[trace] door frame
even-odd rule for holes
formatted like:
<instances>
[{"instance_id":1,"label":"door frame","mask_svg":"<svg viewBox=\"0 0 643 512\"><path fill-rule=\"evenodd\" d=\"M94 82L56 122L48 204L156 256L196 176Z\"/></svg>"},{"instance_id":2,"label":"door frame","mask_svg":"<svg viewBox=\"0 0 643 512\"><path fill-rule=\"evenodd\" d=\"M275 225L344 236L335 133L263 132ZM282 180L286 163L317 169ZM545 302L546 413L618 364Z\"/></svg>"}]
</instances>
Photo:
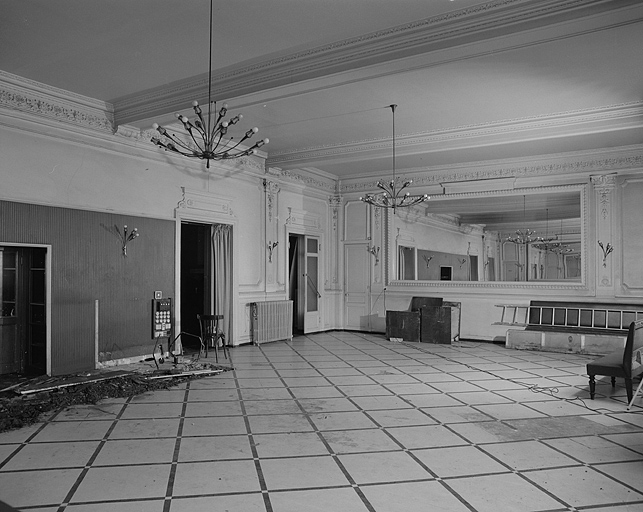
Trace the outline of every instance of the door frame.
<instances>
[{"instance_id":1,"label":"door frame","mask_svg":"<svg viewBox=\"0 0 643 512\"><path fill-rule=\"evenodd\" d=\"M344 328L350 330L363 331L362 326L356 328L348 326L348 303L347 270L350 270L347 264L347 253L350 248L365 249L362 254L369 255L364 257L364 267L367 273L366 279L367 283L365 293L364 309L363 311L367 319L366 331L371 332L373 328L371 321L371 314L374 304L372 304L372 290L373 268L371 264L371 257L369 253L370 241L344 242L343 265L344 270L343 293L343 304Z\"/></svg>"},{"instance_id":2,"label":"door frame","mask_svg":"<svg viewBox=\"0 0 643 512\"><path fill-rule=\"evenodd\" d=\"M0 246L7 247L25 248L29 249L34 248L45 249L45 304L46 320L45 324L46 336L46 375L51 376L52 367L51 354L51 335L52 331L51 324L52 284L52 245L48 244L34 244L7 242L0 241Z\"/></svg>"},{"instance_id":3,"label":"door frame","mask_svg":"<svg viewBox=\"0 0 643 512\"><path fill-rule=\"evenodd\" d=\"M206 238L210 238L204 242L204 268L203 283L204 287L202 299L203 307L196 313L203 314L213 314L212 307L213 288L214 282L212 271L212 234L214 224L207 222L199 222L184 220L181 223L181 234L182 238L185 225L198 226L206 233ZM182 302L177 304L179 315L182 316ZM183 274L183 262L181 259L180 273ZM182 293L181 289L183 284L180 279L181 288L177 289L177 293ZM199 335L198 327L195 332L189 333L195 335ZM176 336L181 331L177 331L174 335ZM181 249L183 244L181 242Z\"/></svg>"},{"instance_id":4,"label":"door frame","mask_svg":"<svg viewBox=\"0 0 643 512\"><path fill-rule=\"evenodd\" d=\"M220 214L215 211L199 210L192 210L184 206L175 209L175 251L174 316L175 326L174 337L181 332L181 226L183 222L190 222L209 225L222 224L231 225L233 230L232 243L233 262L239 261L238 244L236 239L237 223L236 219L226 214ZM239 301L238 266L232 264L232 290L231 313L231 333L226 333L227 339L233 345L238 345L240 334L244 332L240 317L238 305ZM209 196L215 199L216 196Z\"/></svg>"},{"instance_id":5,"label":"door frame","mask_svg":"<svg viewBox=\"0 0 643 512\"><path fill-rule=\"evenodd\" d=\"M325 308L324 303L325 298L322 293L325 281L324 265L325 261L324 253L325 245L325 234L320 230L303 228L294 226L290 224L285 224L285 239L289 243L291 235L298 236L303 236L305 241L305 237L313 237L317 238L319 243L318 252L318 276L319 292L320 296L318 302L318 324L314 330L308 330L305 319L303 327L304 332L319 332L323 330ZM290 274L289 262L289 258L284 258L284 275L287 276L286 282L288 282ZM304 243L302 248L295 257L299 258L301 257L305 258L306 248ZM289 291L287 285L285 285L285 290L287 298L289 298ZM305 288L299 292L305 294ZM304 319L306 318L306 312L304 309ZM293 317L298 313L293 311ZM303 269L299 268L300 274ZM306 282L306 287L308 283L304 280L301 282ZM305 309L305 300L303 306Z\"/></svg>"}]
</instances>

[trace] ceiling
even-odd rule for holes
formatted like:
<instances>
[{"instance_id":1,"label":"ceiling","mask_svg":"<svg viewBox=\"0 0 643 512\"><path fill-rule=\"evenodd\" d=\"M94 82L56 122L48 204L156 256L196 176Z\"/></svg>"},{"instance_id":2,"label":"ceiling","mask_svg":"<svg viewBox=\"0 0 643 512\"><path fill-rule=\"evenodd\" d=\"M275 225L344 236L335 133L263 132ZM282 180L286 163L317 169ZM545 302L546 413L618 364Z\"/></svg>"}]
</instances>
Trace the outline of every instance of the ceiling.
<instances>
[{"instance_id":1,"label":"ceiling","mask_svg":"<svg viewBox=\"0 0 643 512\"><path fill-rule=\"evenodd\" d=\"M643 70L640 54L643 43L643 3L639 0L235 0L214 0L212 97L230 104L230 114L243 113L241 131L257 125L260 137L271 138L266 150L269 166L286 170L300 170L343 179L391 174L392 113L389 105L396 104L396 172L429 172L474 162L639 144L643 141ZM209 1L205 0L2 0L0 20L0 70L107 103L116 123L149 131L153 122L171 123L177 110L189 115L192 99L207 103Z\"/></svg>"}]
</instances>

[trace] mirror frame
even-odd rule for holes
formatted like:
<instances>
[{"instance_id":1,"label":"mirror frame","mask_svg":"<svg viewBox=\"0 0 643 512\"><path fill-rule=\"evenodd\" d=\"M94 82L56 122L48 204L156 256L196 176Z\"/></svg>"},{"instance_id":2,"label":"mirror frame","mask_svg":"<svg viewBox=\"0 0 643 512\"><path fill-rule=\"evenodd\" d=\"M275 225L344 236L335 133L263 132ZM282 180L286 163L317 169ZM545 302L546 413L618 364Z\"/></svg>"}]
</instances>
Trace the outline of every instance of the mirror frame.
<instances>
[{"instance_id":1,"label":"mirror frame","mask_svg":"<svg viewBox=\"0 0 643 512\"><path fill-rule=\"evenodd\" d=\"M578 191L580 198L580 218L581 232L580 236L581 250L581 281L431 281L403 280L395 279L397 272L397 247L393 211L388 209L384 212L385 222L384 239L383 244L385 249L383 254L385 275L384 280L386 286L411 287L415 288L422 287L475 288L520 289L531 288L536 289L587 290L589 261L587 237L589 224L588 204L588 185L584 184L553 186L487 191L454 193L431 196L430 201L447 201L451 199L463 199L477 197L500 197L558 193ZM411 241L404 241L411 245L416 245Z\"/></svg>"}]
</instances>

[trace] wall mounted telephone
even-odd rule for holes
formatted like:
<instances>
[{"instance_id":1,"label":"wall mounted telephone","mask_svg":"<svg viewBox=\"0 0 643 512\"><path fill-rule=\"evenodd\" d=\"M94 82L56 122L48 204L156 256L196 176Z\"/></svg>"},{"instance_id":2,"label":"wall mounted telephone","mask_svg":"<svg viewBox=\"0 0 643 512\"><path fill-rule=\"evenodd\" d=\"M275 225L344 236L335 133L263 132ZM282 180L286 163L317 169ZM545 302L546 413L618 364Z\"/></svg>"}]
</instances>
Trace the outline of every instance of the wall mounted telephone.
<instances>
[{"instance_id":1,"label":"wall mounted telephone","mask_svg":"<svg viewBox=\"0 0 643 512\"><path fill-rule=\"evenodd\" d=\"M165 338L170 339L172 335L173 324L172 311L172 298L164 298L156 299L152 299L152 339Z\"/></svg>"}]
</instances>

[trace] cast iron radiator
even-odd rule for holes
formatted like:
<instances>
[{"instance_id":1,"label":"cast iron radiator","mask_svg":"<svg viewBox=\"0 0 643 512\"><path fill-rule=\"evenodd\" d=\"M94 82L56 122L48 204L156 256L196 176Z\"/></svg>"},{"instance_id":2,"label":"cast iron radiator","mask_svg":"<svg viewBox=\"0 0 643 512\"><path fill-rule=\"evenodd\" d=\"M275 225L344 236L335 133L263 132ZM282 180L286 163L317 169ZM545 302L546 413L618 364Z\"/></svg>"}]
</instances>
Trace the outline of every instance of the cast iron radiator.
<instances>
[{"instance_id":1,"label":"cast iron radiator","mask_svg":"<svg viewBox=\"0 0 643 512\"><path fill-rule=\"evenodd\" d=\"M258 302L250 303L251 323L252 339L254 344L258 344L280 340L292 339L293 300L279 300L277 301Z\"/></svg>"}]
</instances>

